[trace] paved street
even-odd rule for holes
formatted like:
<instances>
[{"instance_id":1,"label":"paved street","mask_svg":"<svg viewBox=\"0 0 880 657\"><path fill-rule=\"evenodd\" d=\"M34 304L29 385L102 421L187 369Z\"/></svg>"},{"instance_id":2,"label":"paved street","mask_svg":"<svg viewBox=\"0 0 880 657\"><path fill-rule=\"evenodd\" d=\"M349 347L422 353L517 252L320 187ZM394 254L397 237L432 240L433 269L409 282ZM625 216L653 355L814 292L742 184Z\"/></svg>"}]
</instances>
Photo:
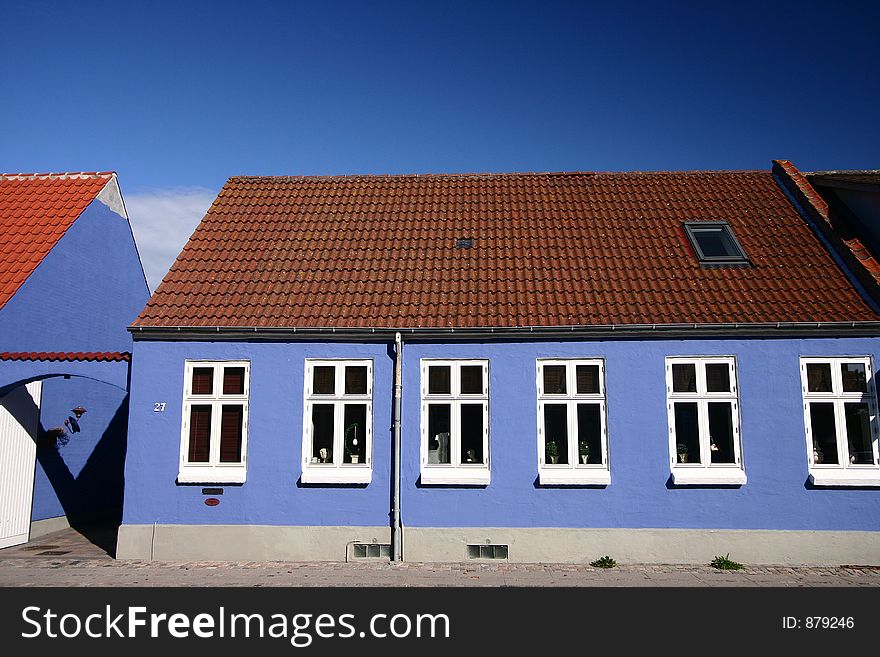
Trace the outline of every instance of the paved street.
<instances>
[{"instance_id":1,"label":"paved street","mask_svg":"<svg viewBox=\"0 0 880 657\"><path fill-rule=\"evenodd\" d=\"M151 562L49 558L32 558L10 558L0 560L0 586L328 586L362 587L367 586L419 587L470 586L618 586L622 587L657 586L699 587L704 586L781 586L785 587L844 586L880 586L880 569L751 567L739 572L722 572L708 567L649 565L631 565L605 570L579 565L508 564L352 563L202 562Z\"/></svg>"},{"instance_id":2,"label":"paved street","mask_svg":"<svg viewBox=\"0 0 880 657\"><path fill-rule=\"evenodd\" d=\"M523 586L702 587L706 586L789 587L843 586L848 587L880 586L880 568L863 566L792 568L786 567L748 566L742 571L720 571L708 566L656 565L625 565L610 569L600 569L585 565L562 564L458 563L454 564L366 562L347 563L215 562L168 562L116 561L101 547L109 544L106 533L89 533L91 541L72 529L45 536L26 545L0 550L0 586L231 586L350 586L438 587L453 586Z\"/></svg>"}]
</instances>

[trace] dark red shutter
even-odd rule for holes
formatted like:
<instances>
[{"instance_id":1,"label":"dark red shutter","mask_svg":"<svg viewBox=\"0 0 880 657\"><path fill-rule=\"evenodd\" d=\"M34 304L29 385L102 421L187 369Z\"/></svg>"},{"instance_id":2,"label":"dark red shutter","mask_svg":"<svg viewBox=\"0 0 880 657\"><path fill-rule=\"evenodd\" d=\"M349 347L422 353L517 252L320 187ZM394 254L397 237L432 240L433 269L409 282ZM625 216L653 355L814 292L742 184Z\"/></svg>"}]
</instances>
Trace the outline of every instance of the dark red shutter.
<instances>
[{"instance_id":1,"label":"dark red shutter","mask_svg":"<svg viewBox=\"0 0 880 657\"><path fill-rule=\"evenodd\" d=\"M236 463L241 462L241 453L243 430L243 405L222 405L220 447L220 462L227 463Z\"/></svg>"},{"instance_id":2,"label":"dark red shutter","mask_svg":"<svg viewBox=\"0 0 880 657\"><path fill-rule=\"evenodd\" d=\"M189 440L188 462L195 463L201 463L208 462L210 451L211 423L212 407L209 405L191 405Z\"/></svg>"}]
</instances>

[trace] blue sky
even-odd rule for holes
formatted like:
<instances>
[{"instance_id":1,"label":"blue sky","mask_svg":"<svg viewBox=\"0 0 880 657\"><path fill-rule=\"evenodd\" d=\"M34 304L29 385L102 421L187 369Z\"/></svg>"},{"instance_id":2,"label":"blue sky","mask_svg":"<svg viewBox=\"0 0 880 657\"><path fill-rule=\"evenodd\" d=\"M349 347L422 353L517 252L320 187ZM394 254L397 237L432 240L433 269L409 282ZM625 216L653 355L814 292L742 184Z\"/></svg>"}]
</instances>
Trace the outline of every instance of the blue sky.
<instances>
[{"instance_id":1,"label":"blue sky","mask_svg":"<svg viewBox=\"0 0 880 657\"><path fill-rule=\"evenodd\" d=\"M880 168L880 37L880 2L645 2L244 2L27 2L0 0L0 89L0 171L116 170L151 280L155 284L227 177L249 175L595 170L767 169L772 158L789 158L801 169Z\"/></svg>"}]
</instances>

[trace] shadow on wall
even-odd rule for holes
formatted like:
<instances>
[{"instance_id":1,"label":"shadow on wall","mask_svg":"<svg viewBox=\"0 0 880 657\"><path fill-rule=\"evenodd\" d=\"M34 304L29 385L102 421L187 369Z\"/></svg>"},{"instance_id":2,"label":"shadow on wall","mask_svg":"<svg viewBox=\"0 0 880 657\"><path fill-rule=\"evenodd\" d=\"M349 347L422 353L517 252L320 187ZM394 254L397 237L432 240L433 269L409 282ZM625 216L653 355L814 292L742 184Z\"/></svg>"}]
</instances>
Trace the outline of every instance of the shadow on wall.
<instances>
[{"instance_id":1,"label":"shadow on wall","mask_svg":"<svg viewBox=\"0 0 880 657\"><path fill-rule=\"evenodd\" d=\"M111 556L115 556L116 533L122 517L124 476L124 463L126 448L128 405L127 395L116 411L78 476L74 477L58 450L57 442L41 424L37 441L37 459L51 484L70 524L94 544L108 552Z\"/></svg>"}]
</instances>

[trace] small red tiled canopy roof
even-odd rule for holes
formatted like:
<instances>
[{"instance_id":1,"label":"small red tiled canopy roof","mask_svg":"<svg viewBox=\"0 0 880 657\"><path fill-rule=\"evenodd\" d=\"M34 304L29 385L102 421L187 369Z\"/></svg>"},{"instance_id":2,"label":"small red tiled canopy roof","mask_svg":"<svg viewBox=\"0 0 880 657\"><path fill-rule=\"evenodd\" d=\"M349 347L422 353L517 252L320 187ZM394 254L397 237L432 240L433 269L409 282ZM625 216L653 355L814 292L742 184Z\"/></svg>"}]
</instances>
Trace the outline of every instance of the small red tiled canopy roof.
<instances>
[{"instance_id":1,"label":"small red tiled canopy roof","mask_svg":"<svg viewBox=\"0 0 880 657\"><path fill-rule=\"evenodd\" d=\"M5 361L95 361L99 362L112 361L119 362L126 361L130 361L130 352L0 352L0 360Z\"/></svg>"},{"instance_id":2,"label":"small red tiled canopy roof","mask_svg":"<svg viewBox=\"0 0 880 657\"><path fill-rule=\"evenodd\" d=\"M112 171L50 174L0 174L0 309L12 297L81 213L95 198L113 176Z\"/></svg>"},{"instance_id":3,"label":"small red tiled canopy roof","mask_svg":"<svg viewBox=\"0 0 880 657\"><path fill-rule=\"evenodd\" d=\"M312 328L521 327L589 325L859 321L877 319L767 171L734 172L586 173L313 177L231 177L138 319L135 327L261 327ZM683 221L725 220L730 225L752 264L747 268L707 268L700 265L686 240ZM473 248L455 248L459 238L472 238Z\"/></svg>"}]
</instances>

